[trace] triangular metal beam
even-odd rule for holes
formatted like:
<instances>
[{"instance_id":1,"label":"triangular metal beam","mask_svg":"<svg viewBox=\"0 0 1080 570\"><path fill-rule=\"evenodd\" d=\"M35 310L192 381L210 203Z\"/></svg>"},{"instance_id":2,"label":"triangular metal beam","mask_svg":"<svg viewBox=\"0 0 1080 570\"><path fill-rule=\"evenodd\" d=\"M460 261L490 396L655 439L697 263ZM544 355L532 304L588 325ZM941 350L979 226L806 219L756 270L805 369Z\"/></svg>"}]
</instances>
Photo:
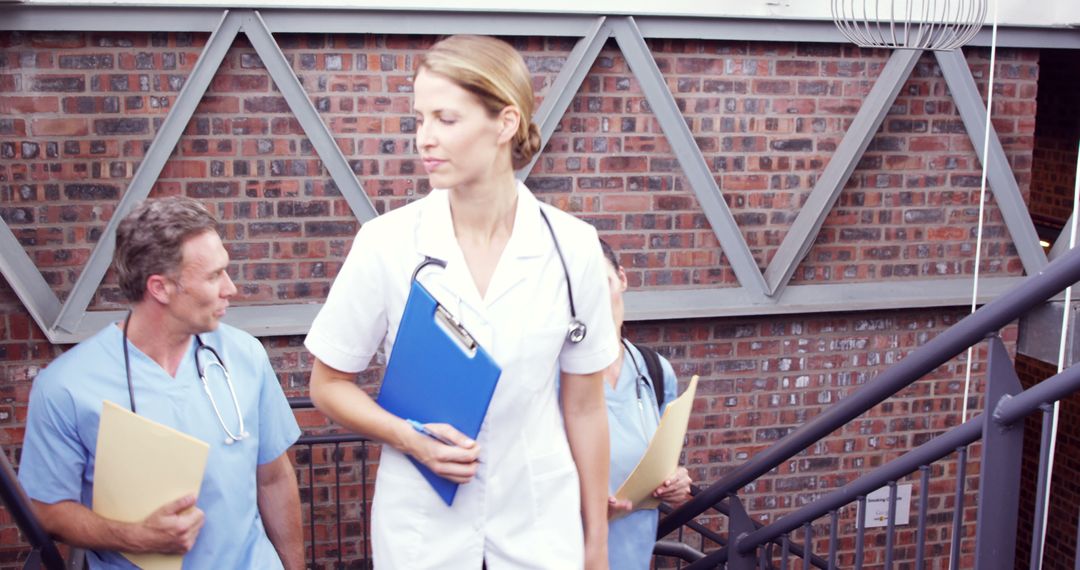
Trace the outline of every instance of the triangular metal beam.
<instances>
[{"instance_id":1,"label":"triangular metal beam","mask_svg":"<svg viewBox=\"0 0 1080 570\"><path fill-rule=\"evenodd\" d=\"M70 333L76 330L86 311L111 262L115 247L115 233L120 221L138 202L146 198L179 140L241 27L241 15L226 10L221 21L210 37L134 175L90 257L54 322L42 327L48 334L53 328Z\"/></svg>"},{"instance_id":2,"label":"triangular metal beam","mask_svg":"<svg viewBox=\"0 0 1080 570\"><path fill-rule=\"evenodd\" d=\"M991 127L985 156L983 141L984 133L987 123L987 110L962 51L956 50L934 52L978 158L986 165L988 185L993 194L1027 275L1034 275L1043 269L1048 263L1046 255L1039 243L1039 239L1029 212L996 131Z\"/></svg>"},{"instance_id":3,"label":"triangular metal beam","mask_svg":"<svg viewBox=\"0 0 1080 570\"><path fill-rule=\"evenodd\" d=\"M599 17L587 34L579 40L571 52L540 106L534 114L534 121L539 127L542 142L541 149L546 146L573 99L577 94L584 80L612 32L606 24L606 17ZM518 179L524 179L531 171L540 157L539 151L527 165L517 172Z\"/></svg>"},{"instance_id":4,"label":"triangular metal beam","mask_svg":"<svg viewBox=\"0 0 1080 570\"><path fill-rule=\"evenodd\" d=\"M809 250L828 213L918 57L918 53L894 53L814 190L764 274L760 271L690 131L633 17L615 19L598 17L572 51L536 114L545 146L609 37L615 38L673 150L741 286L674 293L675 297L654 291L638 292L677 312L695 305L686 295L722 295L718 307L733 303L744 315L815 309L801 304L798 295L781 294L795 269ZM51 342L71 342L84 337L118 315L120 311L86 311L107 270L112 257L115 226L133 205L148 195L239 31L245 32L356 217L363 223L376 215L375 210L263 20L256 10L225 11L160 129L65 304L61 304L5 222L0 226L0 270ZM997 136L992 137L989 177L1028 274L1045 263L1045 255L1032 251L1037 239ZM966 62L959 54L937 56L979 157L983 148L979 141L986 116ZM259 307L238 307L232 312L248 329L266 334L293 334L304 331L318 304L276 304L273 317ZM825 289L842 297L854 287L877 284L838 284ZM535 164L535 160L517 174L524 177ZM826 286L797 286L800 292ZM634 305L634 294L630 294L627 305Z\"/></svg>"},{"instance_id":5,"label":"triangular metal beam","mask_svg":"<svg viewBox=\"0 0 1080 570\"><path fill-rule=\"evenodd\" d=\"M259 56L274 82L279 89L317 154L358 220L363 223L377 217L378 213L350 167L348 161L335 141L331 132L321 118L265 23L257 11L248 11L243 18L243 30Z\"/></svg>"},{"instance_id":6,"label":"triangular metal beam","mask_svg":"<svg viewBox=\"0 0 1080 570\"><path fill-rule=\"evenodd\" d=\"M769 295L775 295L787 285L799 264L810 250L825 220L895 100L922 53L922 50L894 50L885 66L819 178L805 203L800 210L764 273Z\"/></svg>"},{"instance_id":7,"label":"triangular metal beam","mask_svg":"<svg viewBox=\"0 0 1080 570\"><path fill-rule=\"evenodd\" d=\"M275 84L279 89L325 167L357 218L363 223L378 215L326 125L321 119L289 64L257 11L225 11L220 22L212 34L125 192L103 234L65 303L60 308L51 326L46 326L48 321L39 320L38 324L48 333L75 333L86 314L88 306L108 269L115 249L115 232L120 221L135 204L148 196L239 32L243 31L249 39ZM33 299L36 306L50 307L49 299ZM20 246L15 252L30 260ZM47 316L45 311L39 309L35 312L41 317Z\"/></svg>"},{"instance_id":8,"label":"triangular metal beam","mask_svg":"<svg viewBox=\"0 0 1080 570\"><path fill-rule=\"evenodd\" d=\"M740 284L752 298L764 297L767 292L766 282L705 160L641 33L632 16L610 21L615 38L631 70L637 79L647 100L687 178Z\"/></svg>"}]
</instances>

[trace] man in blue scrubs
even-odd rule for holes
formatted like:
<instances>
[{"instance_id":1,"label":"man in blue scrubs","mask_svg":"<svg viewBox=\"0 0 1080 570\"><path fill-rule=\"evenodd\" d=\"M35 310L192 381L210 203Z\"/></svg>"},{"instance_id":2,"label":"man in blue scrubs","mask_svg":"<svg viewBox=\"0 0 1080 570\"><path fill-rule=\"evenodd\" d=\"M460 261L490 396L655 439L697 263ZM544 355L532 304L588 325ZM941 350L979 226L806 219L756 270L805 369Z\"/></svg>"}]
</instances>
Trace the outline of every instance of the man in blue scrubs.
<instances>
[{"instance_id":1,"label":"man in blue scrubs","mask_svg":"<svg viewBox=\"0 0 1080 570\"><path fill-rule=\"evenodd\" d=\"M35 378L32 389L19 477L47 531L69 544L86 548L91 568L133 568L120 552L183 554L186 568L303 568L303 548L296 474L286 453L300 432L263 347L253 336L220 322L236 289L227 272L229 257L217 232L217 221L202 204L188 198L175 197L143 202L119 224L114 264L120 288L132 305L126 318L110 325L62 355ZM105 519L91 510L97 434L104 400L128 407L143 417L177 429L211 445L199 496L176 497L140 522L128 523ZM205 378L210 394L204 391L201 376Z\"/></svg>"}]
</instances>

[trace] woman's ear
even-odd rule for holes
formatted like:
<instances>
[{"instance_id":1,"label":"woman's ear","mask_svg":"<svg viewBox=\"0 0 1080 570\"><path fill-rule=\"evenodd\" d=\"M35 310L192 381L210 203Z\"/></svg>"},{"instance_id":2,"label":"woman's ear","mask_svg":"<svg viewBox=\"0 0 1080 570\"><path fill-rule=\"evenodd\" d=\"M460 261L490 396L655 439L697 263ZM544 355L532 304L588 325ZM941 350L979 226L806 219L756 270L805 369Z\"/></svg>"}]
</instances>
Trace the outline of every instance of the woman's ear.
<instances>
[{"instance_id":1,"label":"woman's ear","mask_svg":"<svg viewBox=\"0 0 1080 570\"><path fill-rule=\"evenodd\" d=\"M628 280L625 271L620 267L617 271L618 276L621 288L620 291L625 292L628 287Z\"/></svg>"},{"instance_id":2,"label":"woman's ear","mask_svg":"<svg viewBox=\"0 0 1080 570\"><path fill-rule=\"evenodd\" d=\"M521 120L521 113L514 105L508 105L501 110L497 119L499 126L499 132L498 141L501 143L507 143L512 141L518 130Z\"/></svg>"}]
</instances>

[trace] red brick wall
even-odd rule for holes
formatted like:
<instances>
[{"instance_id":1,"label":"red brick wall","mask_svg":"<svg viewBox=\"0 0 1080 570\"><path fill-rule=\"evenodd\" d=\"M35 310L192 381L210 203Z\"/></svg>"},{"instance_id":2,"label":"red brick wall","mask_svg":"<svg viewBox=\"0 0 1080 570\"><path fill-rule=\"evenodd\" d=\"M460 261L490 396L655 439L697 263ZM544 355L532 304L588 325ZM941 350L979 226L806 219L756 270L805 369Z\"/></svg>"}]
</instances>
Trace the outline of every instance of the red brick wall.
<instances>
[{"instance_id":1,"label":"red brick wall","mask_svg":"<svg viewBox=\"0 0 1080 570\"><path fill-rule=\"evenodd\" d=\"M1040 70L1038 104L1032 171L1031 196L1030 208L1033 215L1050 225L1063 226L1072 215L1080 133L1080 64L1075 53L1061 50L1042 50L1040 57Z\"/></svg>"},{"instance_id":2,"label":"red brick wall","mask_svg":"<svg viewBox=\"0 0 1080 570\"><path fill-rule=\"evenodd\" d=\"M1080 433L1077 428L1080 424L1080 395L1075 394L1061 401L1059 408L1058 427L1049 505L1043 561L1046 568L1073 567L1077 549L1077 507L1080 503L1080 492L1075 484L1080 476ZM1027 567L1030 559L1030 545L1034 524L1042 429L1042 413L1037 413L1026 419L1024 438L1024 456L1020 500L1021 508L1018 529L1019 541L1016 562L1017 567ZM1017 371L1023 386L1027 388L1057 374L1057 366L1022 355L1017 358Z\"/></svg>"},{"instance_id":3,"label":"red brick wall","mask_svg":"<svg viewBox=\"0 0 1080 570\"><path fill-rule=\"evenodd\" d=\"M206 34L2 33L0 41L0 212L57 294L66 296L204 44ZM664 40L649 44L760 266L771 258L889 54L831 45ZM251 48L241 37L231 49L152 194L186 193L213 205L222 217L242 304L320 301L336 274L358 225ZM715 479L839 399L967 312L961 309L906 310L867 313L657 322L633 326L634 338L657 343L685 380L692 372L703 375L687 457L698 479ZM604 49L528 181L539 196L592 222L619 250L634 287L727 287L737 285L711 229L623 58L612 42ZM922 58L793 280L838 283L971 275L980 167L932 56ZM428 191L413 156L409 80L416 56L432 39L412 37L284 35L277 39L378 211L396 208ZM755 485L746 499L755 517L773 518L956 423L964 370L953 362ZM31 378L62 349L46 342L6 283L0 282L0 444L17 459ZM1030 180L1038 53L1000 49L993 118L1024 193ZM310 360L297 337L264 339L289 395L305 395ZM570 40L516 39L535 75L537 92L544 95L573 44ZM982 274L1017 275L1022 271L998 211L990 205ZM316 516L320 540L333 538L332 503L322 503ZM989 53L975 48L967 54L977 82L984 85ZM97 309L119 306L110 275L92 304ZM346 502L353 552L357 549L359 501ZM935 503L950 504L952 483L935 483ZM321 485L333 480L334 469L322 462L314 475ZM23 555L17 549L0 549L0 567ZM4 545L15 543L9 521L0 517ZM305 425L323 425L316 413L303 414ZM379 371L365 373L364 384L373 387ZM934 540L949 540L945 522ZM348 466L343 476L359 478L358 469ZM315 496L333 501L322 486Z\"/></svg>"}]
</instances>

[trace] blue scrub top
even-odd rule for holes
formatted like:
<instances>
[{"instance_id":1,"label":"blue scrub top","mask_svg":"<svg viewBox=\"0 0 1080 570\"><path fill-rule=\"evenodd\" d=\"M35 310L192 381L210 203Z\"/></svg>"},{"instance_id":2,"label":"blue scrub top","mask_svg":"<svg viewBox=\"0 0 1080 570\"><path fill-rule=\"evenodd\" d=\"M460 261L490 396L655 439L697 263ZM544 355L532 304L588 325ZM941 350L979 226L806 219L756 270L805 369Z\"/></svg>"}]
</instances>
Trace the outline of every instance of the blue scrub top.
<instances>
[{"instance_id":1,"label":"blue scrub top","mask_svg":"<svg viewBox=\"0 0 1080 570\"><path fill-rule=\"evenodd\" d=\"M263 347L249 334L223 324L215 331L200 335L205 344L215 347L229 371L250 437L226 446L226 435L199 380L195 364L195 341L173 377L133 345L128 343L137 411L140 415L201 439L211 445L197 506L205 512L205 522L192 549L184 558L184 568L282 568L281 562L266 534L257 506L256 466L275 460L298 439L300 431ZM70 499L91 508L97 435L103 399L128 407L129 402L122 348L122 333L116 325L111 325L62 355L36 377L32 387L19 478L29 497L48 504ZM212 372L207 376L217 404L228 427L236 434L238 423L232 399L223 380ZM90 551L87 558L92 568L134 568L117 552ZM204 348L199 354L203 366L214 357Z\"/></svg>"},{"instance_id":2,"label":"blue scrub top","mask_svg":"<svg viewBox=\"0 0 1080 570\"><path fill-rule=\"evenodd\" d=\"M605 394L608 413L611 456L609 494L613 495L637 465L657 428L662 411L658 410L653 386L646 380L638 380L639 374L648 380L645 362L639 351L631 344L624 352L622 367L615 388L605 381ZM648 570L656 537L659 514L657 509L642 509L609 523L609 565L612 570ZM665 403L673 401L677 396L677 382L671 363L661 356L660 360L664 375L663 382ZM641 404L639 408L638 387L640 381Z\"/></svg>"}]
</instances>

